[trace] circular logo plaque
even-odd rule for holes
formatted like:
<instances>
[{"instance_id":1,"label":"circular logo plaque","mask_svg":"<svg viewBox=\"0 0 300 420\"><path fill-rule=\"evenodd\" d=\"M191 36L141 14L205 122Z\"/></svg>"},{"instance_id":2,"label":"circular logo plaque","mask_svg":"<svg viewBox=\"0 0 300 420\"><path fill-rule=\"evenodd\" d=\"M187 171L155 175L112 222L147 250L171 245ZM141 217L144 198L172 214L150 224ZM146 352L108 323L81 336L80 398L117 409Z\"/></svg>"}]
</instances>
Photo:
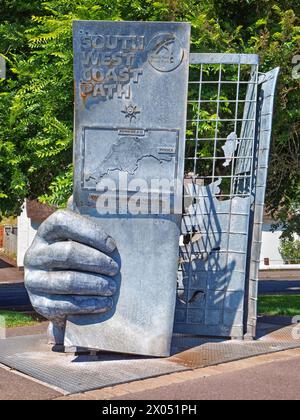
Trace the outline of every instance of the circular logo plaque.
<instances>
[{"instance_id":1,"label":"circular logo plaque","mask_svg":"<svg viewBox=\"0 0 300 420\"><path fill-rule=\"evenodd\" d=\"M163 33L155 36L150 42L148 46L149 55L148 56L148 60L152 67L157 70L161 72L169 72L174 70L180 65L182 61L184 56L184 52L180 42L174 34L170 33Z\"/></svg>"}]
</instances>

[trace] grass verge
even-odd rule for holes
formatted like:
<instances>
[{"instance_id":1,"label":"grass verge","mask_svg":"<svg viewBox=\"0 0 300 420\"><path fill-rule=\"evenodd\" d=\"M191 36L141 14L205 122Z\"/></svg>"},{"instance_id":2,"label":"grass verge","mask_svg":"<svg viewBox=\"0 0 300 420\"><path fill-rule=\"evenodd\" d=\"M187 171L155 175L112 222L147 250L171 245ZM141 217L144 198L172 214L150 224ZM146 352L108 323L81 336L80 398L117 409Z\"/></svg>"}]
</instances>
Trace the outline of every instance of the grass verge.
<instances>
[{"instance_id":1,"label":"grass verge","mask_svg":"<svg viewBox=\"0 0 300 420\"><path fill-rule=\"evenodd\" d=\"M258 302L258 312L260 315L273 316L296 316L300 315L300 295L273 295L271 296L260 296Z\"/></svg>"},{"instance_id":2,"label":"grass verge","mask_svg":"<svg viewBox=\"0 0 300 420\"><path fill-rule=\"evenodd\" d=\"M34 315L26 314L20 312L10 311L0 311L0 319L1 321L1 316L4 320L6 328L11 328L27 326L32 326L38 324L40 321L39 317Z\"/></svg>"}]
</instances>

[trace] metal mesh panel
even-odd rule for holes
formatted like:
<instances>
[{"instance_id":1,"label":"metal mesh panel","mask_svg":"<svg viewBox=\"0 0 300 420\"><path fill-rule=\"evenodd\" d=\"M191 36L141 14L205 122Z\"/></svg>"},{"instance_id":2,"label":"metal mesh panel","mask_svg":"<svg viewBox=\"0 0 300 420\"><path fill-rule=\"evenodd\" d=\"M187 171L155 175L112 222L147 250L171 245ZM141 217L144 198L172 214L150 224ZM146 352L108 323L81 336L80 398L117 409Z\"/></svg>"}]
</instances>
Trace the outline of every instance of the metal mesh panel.
<instances>
[{"instance_id":1,"label":"metal mesh panel","mask_svg":"<svg viewBox=\"0 0 300 420\"><path fill-rule=\"evenodd\" d=\"M190 175L191 180L197 179L201 184L208 185L221 178L224 182L221 189L220 198L231 198L239 194L243 196L248 195L250 191L246 184L251 182L255 134L258 75L258 64L209 64L208 56L199 54L192 61L190 73L188 106L187 137L186 170ZM244 187L237 191L241 178L244 182ZM236 56L237 63L240 56ZM254 63L257 56L253 56ZM204 59L208 63L203 63ZM195 64L196 60L200 64Z\"/></svg>"},{"instance_id":2,"label":"metal mesh panel","mask_svg":"<svg viewBox=\"0 0 300 420\"><path fill-rule=\"evenodd\" d=\"M192 333L205 335L243 337L244 329L243 323L246 280L248 241L251 204L253 200L253 170L256 136L256 122L258 82L258 57L245 55L192 54L190 74L188 106L185 193L184 197L183 240L180 250L181 255L178 285L178 294L175 323L175 332Z\"/></svg>"}]
</instances>

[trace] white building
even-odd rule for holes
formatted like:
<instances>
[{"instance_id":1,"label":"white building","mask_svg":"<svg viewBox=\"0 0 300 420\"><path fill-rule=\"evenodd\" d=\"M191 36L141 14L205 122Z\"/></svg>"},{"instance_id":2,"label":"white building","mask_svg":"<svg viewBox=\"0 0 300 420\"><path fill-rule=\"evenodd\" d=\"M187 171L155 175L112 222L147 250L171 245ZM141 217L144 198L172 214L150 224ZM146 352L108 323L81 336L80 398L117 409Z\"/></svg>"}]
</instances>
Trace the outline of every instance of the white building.
<instances>
[{"instance_id":1,"label":"white building","mask_svg":"<svg viewBox=\"0 0 300 420\"><path fill-rule=\"evenodd\" d=\"M41 204L35 201L26 200L24 204L23 209L21 214L18 218L18 230L17 253L17 263L18 267L24 267L24 257L27 250L30 246L36 234L38 228L42 222L44 220L51 214L53 210L49 207Z\"/></svg>"}]
</instances>

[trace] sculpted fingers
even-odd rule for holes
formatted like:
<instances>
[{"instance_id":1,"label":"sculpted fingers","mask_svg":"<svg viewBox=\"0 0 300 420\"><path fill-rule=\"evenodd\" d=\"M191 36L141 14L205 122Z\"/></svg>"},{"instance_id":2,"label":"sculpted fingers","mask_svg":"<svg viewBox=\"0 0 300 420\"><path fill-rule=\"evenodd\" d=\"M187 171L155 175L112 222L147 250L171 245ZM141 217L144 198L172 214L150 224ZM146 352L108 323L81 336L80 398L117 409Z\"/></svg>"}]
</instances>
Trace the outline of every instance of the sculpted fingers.
<instances>
[{"instance_id":1,"label":"sculpted fingers","mask_svg":"<svg viewBox=\"0 0 300 420\"><path fill-rule=\"evenodd\" d=\"M113 296L116 292L116 284L114 280L98 274L87 273L72 271L53 271L49 272L36 270L34 271L27 271L25 275L25 284L27 289L32 293L39 294L62 295L77 295L100 296L107 296L105 297Z\"/></svg>"},{"instance_id":2,"label":"sculpted fingers","mask_svg":"<svg viewBox=\"0 0 300 420\"><path fill-rule=\"evenodd\" d=\"M100 296L112 296L116 293L117 287L115 281L99 274L85 273L77 271L41 271L37 270L35 271L27 271L25 275L25 283L27 290L33 293L56 295L77 295Z\"/></svg>"},{"instance_id":3,"label":"sculpted fingers","mask_svg":"<svg viewBox=\"0 0 300 420\"><path fill-rule=\"evenodd\" d=\"M116 282L111 278L117 275L119 271L119 265L109 255L117 248L113 239L103 231L101 227L90 219L77 214L69 210L63 210L55 213L46 220L40 227L33 243L26 254L24 264L26 268L25 277L25 283L33 307L43 316L57 323L59 319L63 320L70 315L93 314L100 314L109 311L113 306L112 296L116 293L117 287Z\"/></svg>"},{"instance_id":4,"label":"sculpted fingers","mask_svg":"<svg viewBox=\"0 0 300 420\"><path fill-rule=\"evenodd\" d=\"M109 311L113 305L113 301L110 297L80 296L52 295L41 295L29 293L30 298L33 306L36 311L46 318L50 319L63 318L70 315L93 314L100 314Z\"/></svg>"},{"instance_id":5,"label":"sculpted fingers","mask_svg":"<svg viewBox=\"0 0 300 420\"><path fill-rule=\"evenodd\" d=\"M50 216L38 229L38 236L47 242L52 243L69 239L95 248L105 253L112 253L116 248L116 243L110 236L106 234L100 225L88 218L66 209L67 210L60 210Z\"/></svg>"},{"instance_id":6,"label":"sculpted fingers","mask_svg":"<svg viewBox=\"0 0 300 420\"><path fill-rule=\"evenodd\" d=\"M36 269L45 270L57 270L62 269L96 273L112 277L118 274L119 270L118 264L110 257L95 249L79 243L70 241L65 242L59 242L48 245L31 246L33 247L27 252L25 259L25 266Z\"/></svg>"}]
</instances>

